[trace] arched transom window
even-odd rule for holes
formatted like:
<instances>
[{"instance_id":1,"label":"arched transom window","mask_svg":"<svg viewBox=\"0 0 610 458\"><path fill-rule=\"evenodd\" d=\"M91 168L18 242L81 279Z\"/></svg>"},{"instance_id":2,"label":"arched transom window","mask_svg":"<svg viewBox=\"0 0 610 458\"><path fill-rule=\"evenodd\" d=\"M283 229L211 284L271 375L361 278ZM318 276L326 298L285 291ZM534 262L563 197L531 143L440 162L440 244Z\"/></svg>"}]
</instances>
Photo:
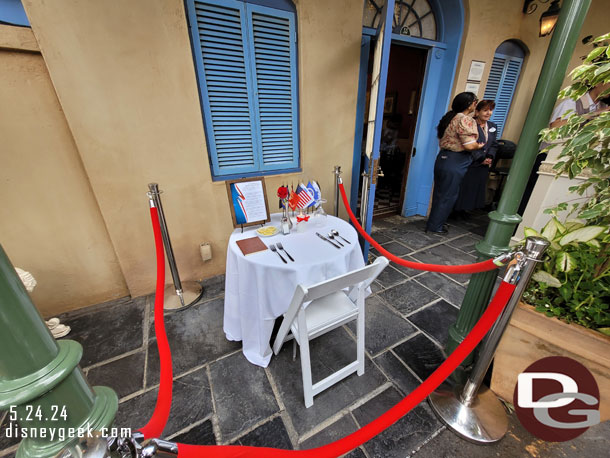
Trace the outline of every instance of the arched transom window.
<instances>
[{"instance_id":1,"label":"arched transom window","mask_svg":"<svg viewBox=\"0 0 610 458\"><path fill-rule=\"evenodd\" d=\"M428 0L396 0L395 4L392 33L402 35L425 38L432 40L437 40L437 30L435 16ZM387 0L364 0L364 5L363 26L366 27L376 28L380 18L382 10Z\"/></svg>"}]
</instances>

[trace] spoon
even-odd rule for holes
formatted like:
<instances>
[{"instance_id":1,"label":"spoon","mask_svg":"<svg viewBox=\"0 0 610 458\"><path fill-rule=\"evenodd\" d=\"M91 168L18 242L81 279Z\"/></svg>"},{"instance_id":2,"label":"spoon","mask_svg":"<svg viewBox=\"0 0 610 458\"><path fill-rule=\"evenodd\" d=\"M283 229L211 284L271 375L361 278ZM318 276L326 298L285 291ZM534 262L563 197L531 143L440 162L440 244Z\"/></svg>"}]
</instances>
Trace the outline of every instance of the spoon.
<instances>
[{"instance_id":1,"label":"spoon","mask_svg":"<svg viewBox=\"0 0 610 458\"><path fill-rule=\"evenodd\" d=\"M329 239L330 239L337 243L342 247L346 246L344 245L340 242L340 241L336 239L332 232L329 232L327 235Z\"/></svg>"},{"instance_id":2,"label":"spoon","mask_svg":"<svg viewBox=\"0 0 610 458\"><path fill-rule=\"evenodd\" d=\"M346 243L351 244L351 242L347 240L341 236L340 236L339 232L333 229L332 231L331 229L331 233L335 236L339 237L346 242Z\"/></svg>"}]
</instances>

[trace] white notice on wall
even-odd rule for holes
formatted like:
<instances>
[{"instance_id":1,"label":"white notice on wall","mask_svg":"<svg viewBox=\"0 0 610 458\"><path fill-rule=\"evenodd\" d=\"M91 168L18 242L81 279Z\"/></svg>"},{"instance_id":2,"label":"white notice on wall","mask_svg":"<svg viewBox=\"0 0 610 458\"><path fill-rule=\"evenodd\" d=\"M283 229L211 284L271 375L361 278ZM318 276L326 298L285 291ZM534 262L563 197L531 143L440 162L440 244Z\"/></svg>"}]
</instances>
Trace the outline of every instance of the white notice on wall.
<instances>
[{"instance_id":1,"label":"white notice on wall","mask_svg":"<svg viewBox=\"0 0 610 458\"><path fill-rule=\"evenodd\" d=\"M478 96L479 86L480 88L480 83L478 82L467 82L465 87L465 91L467 92L471 92Z\"/></svg>"},{"instance_id":2,"label":"white notice on wall","mask_svg":"<svg viewBox=\"0 0 610 458\"><path fill-rule=\"evenodd\" d=\"M472 60L471 64L470 69L467 79L468 81L479 82L482 80L482 76L485 68L485 62Z\"/></svg>"},{"instance_id":3,"label":"white notice on wall","mask_svg":"<svg viewBox=\"0 0 610 458\"><path fill-rule=\"evenodd\" d=\"M246 181L233 184L238 194L238 204L241 208L245 217L246 223L266 220L268 216L265 203L265 199L262 181Z\"/></svg>"}]
</instances>

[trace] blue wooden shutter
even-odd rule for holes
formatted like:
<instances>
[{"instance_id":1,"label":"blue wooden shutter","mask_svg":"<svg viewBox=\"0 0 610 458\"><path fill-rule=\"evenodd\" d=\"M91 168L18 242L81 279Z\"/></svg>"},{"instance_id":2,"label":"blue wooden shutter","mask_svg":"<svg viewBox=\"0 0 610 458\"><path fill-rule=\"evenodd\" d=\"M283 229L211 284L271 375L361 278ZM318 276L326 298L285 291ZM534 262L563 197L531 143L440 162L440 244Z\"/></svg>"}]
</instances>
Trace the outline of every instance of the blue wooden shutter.
<instances>
[{"instance_id":1,"label":"blue wooden shutter","mask_svg":"<svg viewBox=\"0 0 610 458\"><path fill-rule=\"evenodd\" d=\"M243 3L235 1L196 0L188 3L193 10L192 14L196 19L196 24L192 24L196 49L198 44L201 52L196 54L207 137L213 172L215 176L258 171L259 165L253 135L255 125L251 96L253 88L248 76L248 63L245 51L247 44L246 24Z\"/></svg>"},{"instance_id":2,"label":"blue wooden shutter","mask_svg":"<svg viewBox=\"0 0 610 458\"><path fill-rule=\"evenodd\" d=\"M242 175L268 171L294 169L298 167L298 141L295 13L230 0L187 0L195 51L209 152L214 176Z\"/></svg>"},{"instance_id":3,"label":"blue wooden shutter","mask_svg":"<svg viewBox=\"0 0 610 458\"><path fill-rule=\"evenodd\" d=\"M296 38L293 13L250 4L246 6L248 13L248 23L250 36L252 71L256 94L255 106L259 131L261 170L268 171L294 168L298 167L298 136Z\"/></svg>"},{"instance_id":4,"label":"blue wooden shutter","mask_svg":"<svg viewBox=\"0 0 610 458\"><path fill-rule=\"evenodd\" d=\"M506 59L501 57L495 56L493 59L484 95L484 99L491 100L495 101L501 82Z\"/></svg>"},{"instance_id":5,"label":"blue wooden shutter","mask_svg":"<svg viewBox=\"0 0 610 458\"><path fill-rule=\"evenodd\" d=\"M519 76L523 60L522 58L507 56L500 54L496 54L493 60L491 69L484 96L485 99L491 99L495 101L496 105L492 116L491 121L496 123L498 127L498 138L501 137Z\"/></svg>"}]
</instances>

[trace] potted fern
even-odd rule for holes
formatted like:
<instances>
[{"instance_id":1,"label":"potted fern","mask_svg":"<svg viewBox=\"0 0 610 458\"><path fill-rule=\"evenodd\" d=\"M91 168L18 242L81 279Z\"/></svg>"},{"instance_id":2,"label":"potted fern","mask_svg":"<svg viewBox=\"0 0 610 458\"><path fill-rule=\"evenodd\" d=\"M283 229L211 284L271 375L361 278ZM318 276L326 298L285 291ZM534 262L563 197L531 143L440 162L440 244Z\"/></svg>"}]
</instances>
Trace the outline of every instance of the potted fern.
<instances>
[{"instance_id":1,"label":"potted fern","mask_svg":"<svg viewBox=\"0 0 610 458\"><path fill-rule=\"evenodd\" d=\"M541 139L560 151L554 169L557 177L563 176L573 180L569 189L571 200L544 211L552 217L542 229L525 228L525 236L535 235L544 237L551 242L546 259L537 269L523 297L524 302L516 310L496 354L491 388L502 398L511 401L518 374L532 363L545 356L564 355L578 360L593 372L600 388L602 421L610 417L610 148L610 112L607 108L583 115L572 114L562 126L542 130ZM562 90L559 97L577 100L595 86L598 100L610 95L610 48L607 44L610 33L594 40L594 48L582 64L571 72L573 84Z\"/></svg>"}]
</instances>

